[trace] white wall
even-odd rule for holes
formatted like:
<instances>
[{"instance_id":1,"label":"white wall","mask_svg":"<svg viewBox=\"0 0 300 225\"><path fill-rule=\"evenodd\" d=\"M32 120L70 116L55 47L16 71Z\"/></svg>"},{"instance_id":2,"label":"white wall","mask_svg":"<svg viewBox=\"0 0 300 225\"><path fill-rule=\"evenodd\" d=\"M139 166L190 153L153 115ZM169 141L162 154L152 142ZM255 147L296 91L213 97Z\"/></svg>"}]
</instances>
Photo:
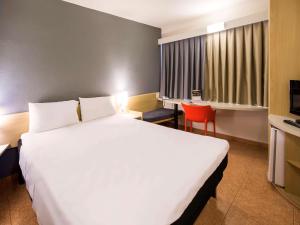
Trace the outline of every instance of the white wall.
<instances>
[{"instance_id":1,"label":"white wall","mask_svg":"<svg viewBox=\"0 0 300 225\"><path fill-rule=\"evenodd\" d=\"M264 143L268 143L268 114L267 110L263 111L254 111L222 110L217 110L216 119L216 133L224 134L249 140ZM204 124L194 123L193 128L204 129ZM213 131L212 123L208 127L208 131ZM169 105L165 105L166 108L173 108ZM180 122L183 124L183 121Z\"/></svg>"},{"instance_id":2,"label":"white wall","mask_svg":"<svg viewBox=\"0 0 300 225\"><path fill-rule=\"evenodd\" d=\"M217 110L216 121L216 129L217 133L219 133L241 138L258 142L264 143L268 143L268 115L267 111L241 111L221 110ZM194 128L204 129L204 126L199 124L195 124ZM212 131L212 125L210 125L208 129Z\"/></svg>"},{"instance_id":3,"label":"white wall","mask_svg":"<svg viewBox=\"0 0 300 225\"><path fill-rule=\"evenodd\" d=\"M225 22L225 28L227 29L257 22L268 19L269 15L268 4L268 0L253 0L246 3L236 4L235 7L232 7L225 10L217 11L190 20L162 26L162 37L159 41L160 44L169 42L201 35L205 34L206 32L207 25L213 24L219 22Z\"/></svg>"}]
</instances>

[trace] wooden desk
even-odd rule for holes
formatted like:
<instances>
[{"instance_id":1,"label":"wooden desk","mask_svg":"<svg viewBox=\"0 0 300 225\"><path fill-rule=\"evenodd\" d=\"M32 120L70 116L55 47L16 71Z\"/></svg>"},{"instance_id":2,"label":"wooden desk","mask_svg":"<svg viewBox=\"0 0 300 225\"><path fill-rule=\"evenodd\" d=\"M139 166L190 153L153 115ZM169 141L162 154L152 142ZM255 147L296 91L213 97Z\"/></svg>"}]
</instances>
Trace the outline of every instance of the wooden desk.
<instances>
[{"instance_id":1,"label":"wooden desk","mask_svg":"<svg viewBox=\"0 0 300 225\"><path fill-rule=\"evenodd\" d=\"M245 105L228 103L224 103L205 101L194 101L189 102L185 101L182 99L165 99L167 100L158 99L164 102L162 103L170 104L174 106L175 127L177 130L178 126L178 105L180 105L183 103L199 105L210 105L213 109L220 110L229 110L248 111L265 111L269 109L266 107L259 106Z\"/></svg>"}]
</instances>

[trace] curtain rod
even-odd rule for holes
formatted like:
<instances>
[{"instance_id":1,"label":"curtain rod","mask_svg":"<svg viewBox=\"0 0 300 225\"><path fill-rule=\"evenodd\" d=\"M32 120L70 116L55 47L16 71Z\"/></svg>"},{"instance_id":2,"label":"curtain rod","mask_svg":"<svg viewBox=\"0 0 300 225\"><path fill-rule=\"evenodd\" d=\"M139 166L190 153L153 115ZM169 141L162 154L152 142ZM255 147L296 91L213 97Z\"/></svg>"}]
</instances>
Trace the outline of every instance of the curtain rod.
<instances>
[{"instance_id":1,"label":"curtain rod","mask_svg":"<svg viewBox=\"0 0 300 225\"><path fill-rule=\"evenodd\" d=\"M225 30L231 29L255 23L269 20L269 15L268 11L264 11L264 12L259 13L229 21L225 21ZM169 36L158 39L158 45L160 45L168 43L186 39L190 38L204 35L208 34L207 32L207 28L206 26L199 29L190 31L184 32L180 34Z\"/></svg>"}]
</instances>

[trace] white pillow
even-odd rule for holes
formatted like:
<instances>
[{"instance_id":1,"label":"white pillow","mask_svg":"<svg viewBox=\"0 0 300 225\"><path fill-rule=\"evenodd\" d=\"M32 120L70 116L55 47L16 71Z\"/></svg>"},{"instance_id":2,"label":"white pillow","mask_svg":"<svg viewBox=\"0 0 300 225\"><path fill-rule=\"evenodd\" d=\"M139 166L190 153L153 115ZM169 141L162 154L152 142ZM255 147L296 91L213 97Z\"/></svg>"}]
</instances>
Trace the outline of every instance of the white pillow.
<instances>
[{"instance_id":1,"label":"white pillow","mask_svg":"<svg viewBox=\"0 0 300 225\"><path fill-rule=\"evenodd\" d=\"M78 101L71 100L69 101L56 102L44 103L29 103L29 132L40 132L54 129L66 126L75 124L79 122L78 113L77 114Z\"/></svg>"},{"instance_id":2,"label":"white pillow","mask_svg":"<svg viewBox=\"0 0 300 225\"><path fill-rule=\"evenodd\" d=\"M108 97L104 97L86 98L79 98L81 111L82 121L84 122L92 120L99 118L108 116L112 115L116 113L113 102L113 97L109 96Z\"/></svg>"}]
</instances>

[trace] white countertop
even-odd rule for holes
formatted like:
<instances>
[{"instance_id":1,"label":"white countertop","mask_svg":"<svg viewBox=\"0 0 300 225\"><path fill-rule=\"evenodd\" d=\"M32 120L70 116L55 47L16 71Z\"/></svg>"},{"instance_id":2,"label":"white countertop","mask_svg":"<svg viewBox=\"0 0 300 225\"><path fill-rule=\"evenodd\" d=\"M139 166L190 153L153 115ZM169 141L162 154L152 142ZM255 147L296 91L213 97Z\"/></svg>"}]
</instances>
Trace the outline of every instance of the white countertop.
<instances>
[{"instance_id":1,"label":"white countertop","mask_svg":"<svg viewBox=\"0 0 300 225\"><path fill-rule=\"evenodd\" d=\"M269 109L267 107L257 106L247 105L228 103L224 103L205 101L193 101L192 104L199 105L210 105L212 108L217 109L231 110L250 111L265 111ZM179 104L184 103L185 101L181 99L167 99L165 100L162 101L169 104ZM189 103L190 102L186 102L187 103Z\"/></svg>"},{"instance_id":2,"label":"white countertop","mask_svg":"<svg viewBox=\"0 0 300 225\"><path fill-rule=\"evenodd\" d=\"M282 121L285 120L291 120L295 121L293 119L283 116L276 115L270 114L268 118L269 118L269 123L273 126L287 133L291 134L295 136L300 137L300 128L295 127L284 122Z\"/></svg>"}]
</instances>

